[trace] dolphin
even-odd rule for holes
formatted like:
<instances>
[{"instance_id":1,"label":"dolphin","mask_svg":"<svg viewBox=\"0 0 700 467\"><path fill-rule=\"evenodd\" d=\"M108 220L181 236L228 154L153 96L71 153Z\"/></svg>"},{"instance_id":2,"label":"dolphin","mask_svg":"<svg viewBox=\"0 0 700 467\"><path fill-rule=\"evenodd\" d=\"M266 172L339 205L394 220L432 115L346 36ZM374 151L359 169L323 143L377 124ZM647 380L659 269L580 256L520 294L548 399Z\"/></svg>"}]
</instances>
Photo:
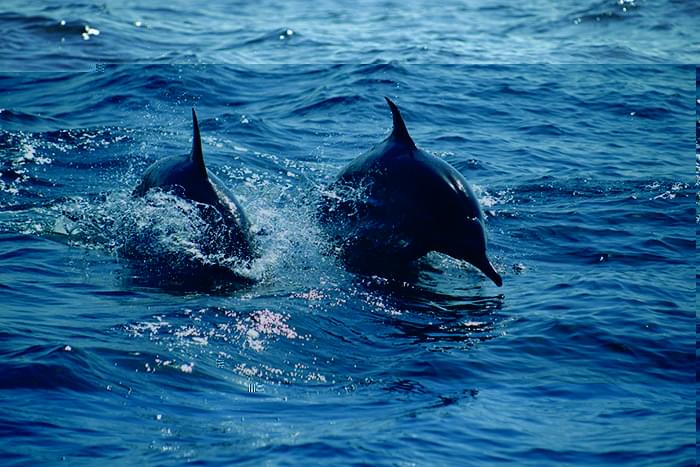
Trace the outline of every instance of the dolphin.
<instances>
[{"instance_id":1,"label":"dolphin","mask_svg":"<svg viewBox=\"0 0 700 467\"><path fill-rule=\"evenodd\" d=\"M419 258L431 251L439 252L470 263L481 271L498 286L502 286L502 279L490 262L486 254L486 237L483 213L476 197L463 176L445 161L418 148L410 136L397 106L386 96L393 119L393 129L390 135L367 152L359 156L341 171L337 178L322 194L318 209L319 222L347 264L359 270L374 271L403 265Z\"/></svg>"},{"instance_id":2,"label":"dolphin","mask_svg":"<svg viewBox=\"0 0 700 467\"><path fill-rule=\"evenodd\" d=\"M206 169L203 157L202 144L196 112L193 107L192 111L193 127L193 140L191 152L187 155L166 157L154 163L146 170L140 183L133 191L134 196L143 196L151 189L161 189L196 203L202 217L217 235L215 245L223 250L216 252L247 261L256 256L253 238L250 228L250 223L241 206L231 191L229 191L220 179Z\"/></svg>"}]
</instances>

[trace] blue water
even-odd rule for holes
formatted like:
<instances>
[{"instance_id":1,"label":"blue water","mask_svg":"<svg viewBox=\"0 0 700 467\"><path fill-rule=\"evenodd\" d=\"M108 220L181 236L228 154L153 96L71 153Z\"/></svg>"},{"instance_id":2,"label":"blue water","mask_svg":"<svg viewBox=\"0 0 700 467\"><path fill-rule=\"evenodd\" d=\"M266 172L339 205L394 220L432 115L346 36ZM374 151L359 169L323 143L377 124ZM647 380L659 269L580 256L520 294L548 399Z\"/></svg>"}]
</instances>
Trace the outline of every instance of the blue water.
<instances>
[{"instance_id":1,"label":"blue water","mask_svg":"<svg viewBox=\"0 0 700 467\"><path fill-rule=\"evenodd\" d=\"M696 2L625 1L433 4L299 2L201 6L175 0L165 5L9 2L0 5L4 44L0 62L0 458L3 464L207 464L534 465L694 465L696 452L696 376L698 181L700 166L695 65L700 55L695 32L699 10ZM470 181L486 213L490 256L505 283L500 289L469 265L433 253L402 278L349 273L331 254L313 214L321 191L347 163L389 134L392 119L383 95L396 101L418 146L446 159ZM188 152L191 142L190 107L198 110L207 166L235 192L253 224L263 255L242 273L253 281L242 286L221 278L170 274L191 257L222 261L204 252L202 227L191 206L163 193L136 200L129 196L147 165L165 156Z\"/></svg>"},{"instance_id":2,"label":"blue water","mask_svg":"<svg viewBox=\"0 0 700 467\"><path fill-rule=\"evenodd\" d=\"M21 462L98 461L137 463L222 462L422 464L514 462L520 464L689 464L695 460L694 322L695 182L691 167L694 109L694 68L672 66L416 66L394 64L321 66L108 66L103 73L4 74L2 100L1 273L0 408L2 458ZM312 211L319 192L347 162L386 135L392 122L382 95L395 97L417 144L447 159L471 181L487 214L491 255L506 284L500 290L471 267L435 254L410 281L352 275L327 254ZM250 272L258 282L242 289L215 283L206 288L163 282L123 254L136 229L149 229L157 235L155 246L190 254L198 229L171 204L131 200L130 193L147 164L190 147L190 106L198 109L208 165L236 192L259 233L263 255Z\"/></svg>"},{"instance_id":3,"label":"blue water","mask_svg":"<svg viewBox=\"0 0 700 467\"><path fill-rule=\"evenodd\" d=\"M29 70L86 69L96 62L289 64L308 63L374 63L391 61L433 63L696 63L700 54L697 27L700 22L700 3L695 0L548 0L442 1L438 3L426 0L284 1L206 1L171 0L167 2L44 0L40 2L5 0L0 5L0 27L3 32L3 52L0 58L0 69Z\"/></svg>"}]
</instances>

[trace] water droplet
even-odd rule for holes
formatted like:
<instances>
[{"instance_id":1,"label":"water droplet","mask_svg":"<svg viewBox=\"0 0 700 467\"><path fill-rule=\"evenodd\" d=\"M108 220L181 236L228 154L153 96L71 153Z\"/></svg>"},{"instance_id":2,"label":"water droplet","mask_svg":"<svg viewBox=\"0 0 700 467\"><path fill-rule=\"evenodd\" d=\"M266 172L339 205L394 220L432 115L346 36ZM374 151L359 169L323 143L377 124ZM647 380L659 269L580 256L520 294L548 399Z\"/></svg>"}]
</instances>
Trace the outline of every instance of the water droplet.
<instances>
[{"instance_id":1,"label":"water droplet","mask_svg":"<svg viewBox=\"0 0 700 467\"><path fill-rule=\"evenodd\" d=\"M84 27L84 31L82 34L83 39L85 40L89 40L91 35L92 36L96 36L100 34L100 32L98 29L90 27L89 25L85 25Z\"/></svg>"}]
</instances>

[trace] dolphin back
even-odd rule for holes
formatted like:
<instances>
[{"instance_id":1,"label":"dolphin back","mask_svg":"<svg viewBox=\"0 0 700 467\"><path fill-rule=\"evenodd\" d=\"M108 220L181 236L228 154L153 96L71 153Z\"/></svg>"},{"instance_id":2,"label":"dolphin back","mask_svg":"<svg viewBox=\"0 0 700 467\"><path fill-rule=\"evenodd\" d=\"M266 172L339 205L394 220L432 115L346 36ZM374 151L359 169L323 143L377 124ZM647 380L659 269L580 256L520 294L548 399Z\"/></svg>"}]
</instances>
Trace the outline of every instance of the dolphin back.
<instances>
[{"instance_id":1,"label":"dolphin back","mask_svg":"<svg viewBox=\"0 0 700 467\"><path fill-rule=\"evenodd\" d=\"M210 227L208 232L216 237L217 242L210 242L229 256L236 256L246 260L252 259L255 255L254 241L250 229L250 223L242 207L234 195L219 178L208 173L204 161L201 137L196 112L192 108L193 138L191 152L186 155L166 157L154 163L146 170L140 183L133 191L133 196L144 196L150 189L159 189L170 192L180 197L197 203L201 217Z\"/></svg>"}]
</instances>

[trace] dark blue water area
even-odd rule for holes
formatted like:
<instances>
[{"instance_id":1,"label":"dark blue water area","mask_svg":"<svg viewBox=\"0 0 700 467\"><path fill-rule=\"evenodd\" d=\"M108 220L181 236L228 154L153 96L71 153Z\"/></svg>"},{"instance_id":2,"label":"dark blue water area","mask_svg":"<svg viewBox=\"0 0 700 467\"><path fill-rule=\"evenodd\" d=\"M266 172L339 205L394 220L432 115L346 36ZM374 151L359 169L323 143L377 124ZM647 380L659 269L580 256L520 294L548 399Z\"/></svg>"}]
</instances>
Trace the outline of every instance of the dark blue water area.
<instances>
[{"instance_id":1,"label":"dark blue water area","mask_svg":"<svg viewBox=\"0 0 700 467\"><path fill-rule=\"evenodd\" d=\"M4 0L0 6L0 27L3 32L3 53L0 57L0 70L48 70L87 69L97 63L269 63L384 63L390 61L431 63L699 63L700 47L696 33L700 18L700 6L696 0L603 0L463 1L446 0L437 5L428 0L338 1L217 1L199 2L172 0L168 2L47 0L40 2Z\"/></svg>"},{"instance_id":2,"label":"dark blue water area","mask_svg":"<svg viewBox=\"0 0 700 467\"><path fill-rule=\"evenodd\" d=\"M287 464L456 465L508 463L520 465L686 465L695 464L697 256L697 155L694 166L695 67L665 65L545 66L367 64L363 65L116 65L90 73L2 73L0 80L0 455L4 463L139 464ZM383 95L397 101L416 144L449 162L469 180L485 211L491 257L505 284L500 289L467 264L436 254L429 255L400 277L366 276L346 271L320 233L313 210L319 195L344 165L389 134L392 119ZM190 107L198 109L207 165L236 194L253 224L263 254L245 272L254 282L242 286L212 277L162 274L158 260L201 255L202 231L191 206L161 192L140 200L129 196L147 165L163 157L188 152L191 142ZM135 239L148 240L146 250L134 258Z\"/></svg>"}]
</instances>

